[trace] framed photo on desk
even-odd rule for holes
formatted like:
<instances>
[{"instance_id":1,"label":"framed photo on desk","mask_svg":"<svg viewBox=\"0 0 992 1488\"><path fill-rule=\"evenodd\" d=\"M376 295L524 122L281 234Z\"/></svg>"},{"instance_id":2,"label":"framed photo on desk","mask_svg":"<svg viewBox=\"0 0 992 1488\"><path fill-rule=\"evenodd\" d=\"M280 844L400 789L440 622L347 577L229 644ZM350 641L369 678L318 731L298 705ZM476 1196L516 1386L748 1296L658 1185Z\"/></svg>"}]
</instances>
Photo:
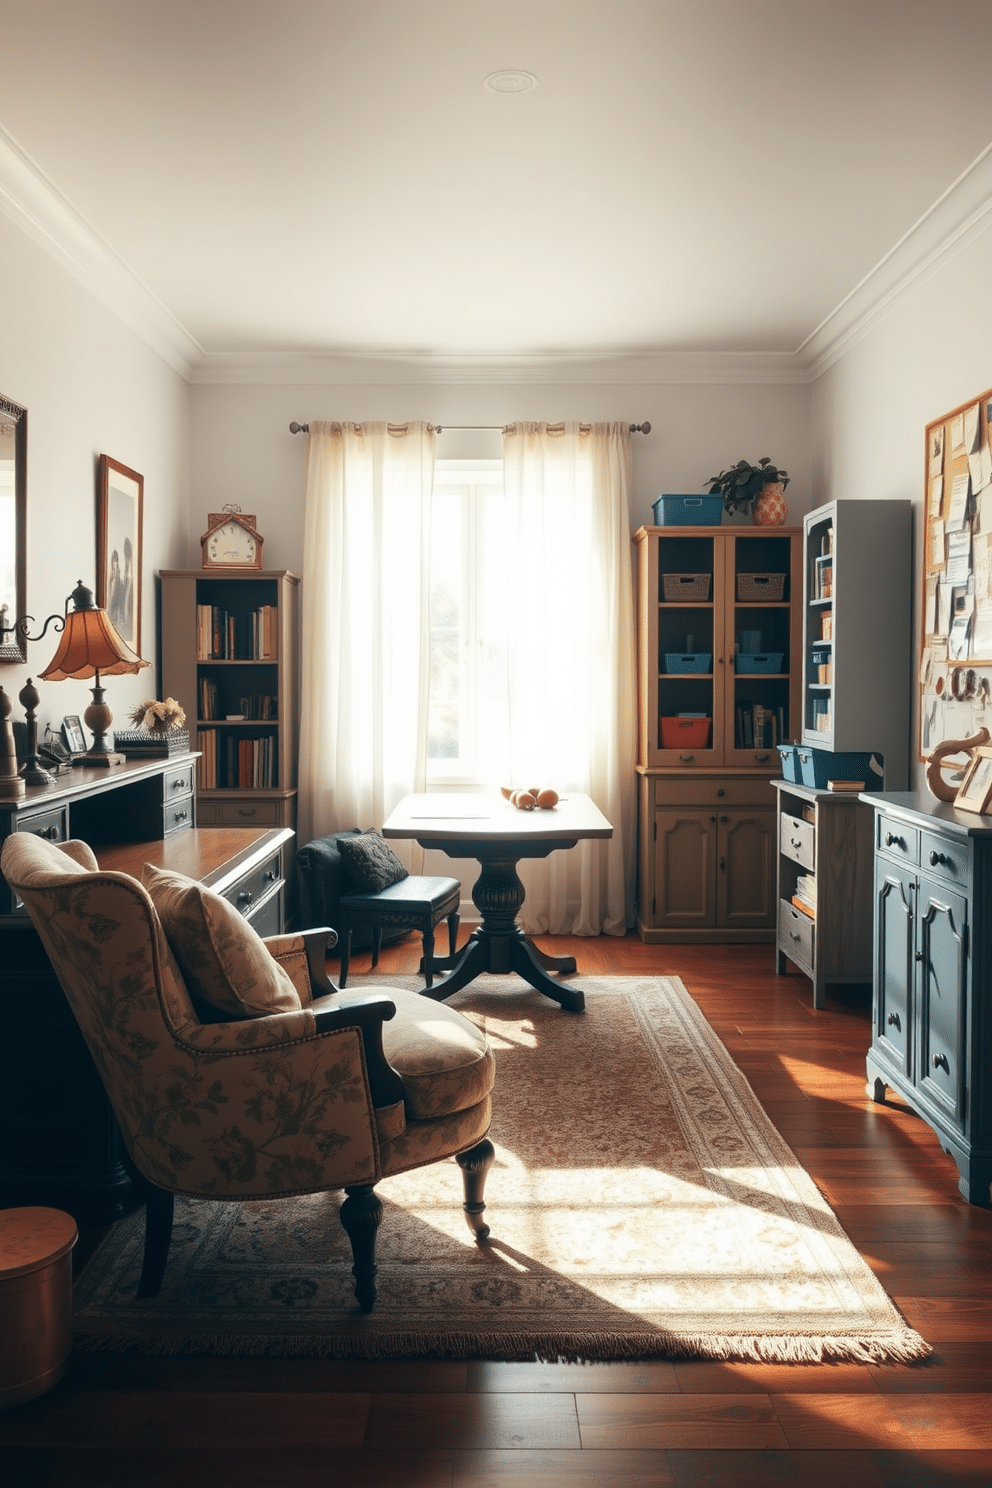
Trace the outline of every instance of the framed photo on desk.
<instances>
[{"instance_id":1,"label":"framed photo on desk","mask_svg":"<svg viewBox=\"0 0 992 1488\"><path fill-rule=\"evenodd\" d=\"M61 732L65 746L71 755L84 753L87 747L81 721L79 715L68 715L63 718Z\"/></svg>"},{"instance_id":2,"label":"framed photo on desk","mask_svg":"<svg viewBox=\"0 0 992 1488\"><path fill-rule=\"evenodd\" d=\"M992 811L992 747L982 746L973 751L970 763L967 767L960 787L954 801L955 808L971 811L980 814L986 814Z\"/></svg>"}]
</instances>

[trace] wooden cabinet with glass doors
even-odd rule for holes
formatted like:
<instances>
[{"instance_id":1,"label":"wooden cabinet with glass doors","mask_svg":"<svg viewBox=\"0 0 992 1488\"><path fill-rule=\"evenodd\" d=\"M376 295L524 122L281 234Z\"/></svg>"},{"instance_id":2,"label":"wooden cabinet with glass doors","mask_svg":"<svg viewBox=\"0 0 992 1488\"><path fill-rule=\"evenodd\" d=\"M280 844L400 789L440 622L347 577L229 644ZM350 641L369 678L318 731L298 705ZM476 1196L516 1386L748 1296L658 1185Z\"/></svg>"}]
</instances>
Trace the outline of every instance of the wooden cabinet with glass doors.
<instances>
[{"instance_id":1,"label":"wooden cabinet with glass doors","mask_svg":"<svg viewBox=\"0 0 992 1488\"><path fill-rule=\"evenodd\" d=\"M775 934L775 797L769 781L781 770L776 745L799 736L801 680L802 533L796 528L644 527L635 534L638 598L638 715L639 829L638 932L644 941L773 941Z\"/></svg>"}]
</instances>

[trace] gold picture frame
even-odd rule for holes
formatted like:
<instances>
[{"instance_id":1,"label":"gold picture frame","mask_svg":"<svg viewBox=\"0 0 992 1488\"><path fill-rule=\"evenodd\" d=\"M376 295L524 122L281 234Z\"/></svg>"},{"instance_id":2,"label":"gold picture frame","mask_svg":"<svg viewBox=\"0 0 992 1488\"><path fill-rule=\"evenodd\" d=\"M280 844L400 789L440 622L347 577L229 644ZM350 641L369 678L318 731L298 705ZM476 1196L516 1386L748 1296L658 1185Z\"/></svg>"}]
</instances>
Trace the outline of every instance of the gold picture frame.
<instances>
[{"instance_id":1,"label":"gold picture frame","mask_svg":"<svg viewBox=\"0 0 992 1488\"><path fill-rule=\"evenodd\" d=\"M980 746L974 750L954 801L955 808L987 815L992 809L992 746Z\"/></svg>"}]
</instances>

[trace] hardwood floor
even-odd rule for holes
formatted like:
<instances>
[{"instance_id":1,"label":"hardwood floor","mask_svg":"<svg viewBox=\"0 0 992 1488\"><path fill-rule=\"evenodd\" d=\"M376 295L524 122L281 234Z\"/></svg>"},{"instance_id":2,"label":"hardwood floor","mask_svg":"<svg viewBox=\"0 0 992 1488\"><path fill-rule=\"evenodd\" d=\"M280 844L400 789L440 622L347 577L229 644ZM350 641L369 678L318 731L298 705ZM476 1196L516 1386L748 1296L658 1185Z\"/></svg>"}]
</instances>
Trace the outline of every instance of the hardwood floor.
<instances>
[{"instance_id":1,"label":"hardwood floor","mask_svg":"<svg viewBox=\"0 0 992 1488\"><path fill-rule=\"evenodd\" d=\"M851 1236L905 1316L935 1347L923 1366L767 1365L736 1363L511 1364L480 1361L357 1364L326 1361L74 1356L67 1377L44 1398L0 1414L0 1479L7 1488L145 1488L242 1488L285 1483L295 1488L605 1488L717 1488L799 1482L811 1488L847 1480L861 1488L992 1481L992 1211L969 1206L957 1192L957 1170L928 1128L902 1104L874 1105L865 1094L864 1056L869 1037L870 991L839 988L823 1012L812 1012L810 982L798 975L776 977L772 947L649 947L628 939L545 938L538 943L554 954L573 953L586 974L667 973L679 974ZM415 972L420 942L411 937L381 955L382 973ZM368 955L353 958L349 989L368 973ZM98 1237L87 1233L77 1249L82 1259Z\"/></svg>"}]
</instances>

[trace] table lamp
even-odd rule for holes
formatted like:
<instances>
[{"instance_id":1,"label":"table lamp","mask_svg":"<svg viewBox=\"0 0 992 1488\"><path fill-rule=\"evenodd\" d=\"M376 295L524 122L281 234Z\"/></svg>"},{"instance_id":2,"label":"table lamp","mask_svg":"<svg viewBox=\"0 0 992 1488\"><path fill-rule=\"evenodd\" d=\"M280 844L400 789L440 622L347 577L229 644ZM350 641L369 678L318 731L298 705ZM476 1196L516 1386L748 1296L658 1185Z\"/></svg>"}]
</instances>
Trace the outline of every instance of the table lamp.
<instances>
[{"instance_id":1,"label":"table lamp","mask_svg":"<svg viewBox=\"0 0 992 1488\"><path fill-rule=\"evenodd\" d=\"M53 681L94 677L93 700L84 712L83 720L94 736L84 761L92 765L109 765L116 760L110 728L114 716L104 700L101 675L135 673L151 664L140 658L119 636L105 609L96 605L92 592L80 580L66 602L65 622L59 646L51 664L39 675L41 679Z\"/></svg>"}]
</instances>

